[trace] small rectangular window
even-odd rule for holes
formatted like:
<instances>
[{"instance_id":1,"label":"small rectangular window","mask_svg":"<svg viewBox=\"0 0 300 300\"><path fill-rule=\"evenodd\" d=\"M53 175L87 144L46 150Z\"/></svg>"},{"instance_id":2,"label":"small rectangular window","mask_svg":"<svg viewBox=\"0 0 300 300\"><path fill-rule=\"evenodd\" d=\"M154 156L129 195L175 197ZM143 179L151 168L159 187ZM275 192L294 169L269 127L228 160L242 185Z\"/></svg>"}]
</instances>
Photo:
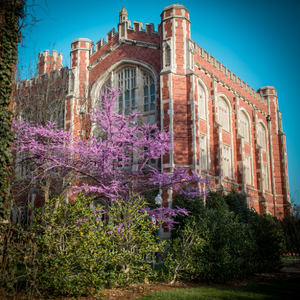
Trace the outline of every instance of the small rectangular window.
<instances>
[{"instance_id":1,"label":"small rectangular window","mask_svg":"<svg viewBox=\"0 0 300 300\"><path fill-rule=\"evenodd\" d=\"M223 144L222 154L223 164L223 173L225 177L232 177L232 165L231 152L231 148L227 145Z\"/></svg>"},{"instance_id":2,"label":"small rectangular window","mask_svg":"<svg viewBox=\"0 0 300 300\"><path fill-rule=\"evenodd\" d=\"M252 174L251 157L249 155L245 155L245 160L244 164L245 168L245 178L246 184L252 184Z\"/></svg>"},{"instance_id":3,"label":"small rectangular window","mask_svg":"<svg viewBox=\"0 0 300 300\"><path fill-rule=\"evenodd\" d=\"M202 135L200 138L200 160L201 166L200 166L202 170L207 170L207 149L206 140L206 136Z\"/></svg>"},{"instance_id":4,"label":"small rectangular window","mask_svg":"<svg viewBox=\"0 0 300 300\"><path fill-rule=\"evenodd\" d=\"M269 175L268 164L266 163L264 163L263 168L263 179L264 183L263 181L264 188L265 190L269 190Z\"/></svg>"}]
</instances>

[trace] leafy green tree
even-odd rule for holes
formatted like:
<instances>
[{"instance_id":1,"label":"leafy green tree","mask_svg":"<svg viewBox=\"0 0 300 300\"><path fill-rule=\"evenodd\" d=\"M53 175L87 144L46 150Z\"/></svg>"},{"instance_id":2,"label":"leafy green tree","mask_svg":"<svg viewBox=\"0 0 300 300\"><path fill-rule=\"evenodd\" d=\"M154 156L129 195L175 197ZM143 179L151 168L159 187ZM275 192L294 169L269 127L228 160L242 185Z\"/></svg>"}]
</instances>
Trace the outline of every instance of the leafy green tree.
<instances>
[{"instance_id":1,"label":"leafy green tree","mask_svg":"<svg viewBox=\"0 0 300 300\"><path fill-rule=\"evenodd\" d=\"M21 39L21 34L19 24L24 17L25 0L2 0L0 3L0 222L2 224L9 214L11 205L9 187L9 179L11 172L12 156L10 152L10 148L13 138L11 129L13 114L10 108L12 93L12 86L14 70L17 57L17 46Z\"/></svg>"}]
</instances>

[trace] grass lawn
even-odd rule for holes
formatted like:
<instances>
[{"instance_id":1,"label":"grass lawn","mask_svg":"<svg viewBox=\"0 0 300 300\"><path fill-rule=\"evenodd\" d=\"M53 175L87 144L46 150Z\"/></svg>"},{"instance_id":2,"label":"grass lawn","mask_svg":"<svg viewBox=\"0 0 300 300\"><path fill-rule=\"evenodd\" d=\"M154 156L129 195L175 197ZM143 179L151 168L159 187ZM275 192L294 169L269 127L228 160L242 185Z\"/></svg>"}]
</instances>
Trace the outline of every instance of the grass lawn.
<instances>
[{"instance_id":1,"label":"grass lawn","mask_svg":"<svg viewBox=\"0 0 300 300\"><path fill-rule=\"evenodd\" d=\"M152 299L159 300L199 300L236 300L259 299L266 299L264 300L272 299L276 300L282 299L287 300L300 299L300 278L290 278L292 279L276 280L272 280L265 282L250 284L249 286L237 287L204 287L189 289L183 289L163 291L153 293L146 296L138 298L140 300L148 300Z\"/></svg>"}]
</instances>

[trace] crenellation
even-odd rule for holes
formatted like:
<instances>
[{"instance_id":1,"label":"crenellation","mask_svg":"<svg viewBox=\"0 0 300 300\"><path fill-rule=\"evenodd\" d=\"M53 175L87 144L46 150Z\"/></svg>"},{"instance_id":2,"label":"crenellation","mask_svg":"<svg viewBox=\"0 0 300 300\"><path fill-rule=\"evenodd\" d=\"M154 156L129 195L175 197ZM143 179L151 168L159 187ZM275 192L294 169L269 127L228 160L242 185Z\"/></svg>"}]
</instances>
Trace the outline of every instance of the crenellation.
<instances>
[{"instance_id":1,"label":"crenellation","mask_svg":"<svg viewBox=\"0 0 300 300\"><path fill-rule=\"evenodd\" d=\"M51 79L56 78L59 76L58 70L54 70L50 72L50 77Z\"/></svg>"},{"instance_id":2,"label":"crenellation","mask_svg":"<svg viewBox=\"0 0 300 300\"><path fill-rule=\"evenodd\" d=\"M218 69L218 71L225 75L227 77L236 84L238 85L251 95L256 100L258 100L257 97L256 93L254 93L255 90L248 85L232 72L226 67L217 60L216 59L216 58L211 55L197 44L196 42L195 44L195 48L196 52L200 57L205 58L208 63L211 63L211 60L213 66Z\"/></svg>"},{"instance_id":3,"label":"crenellation","mask_svg":"<svg viewBox=\"0 0 300 300\"><path fill-rule=\"evenodd\" d=\"M219 61L218 63L219 67L218 69L222 74L222 65Z\"/></svg>"},{"instance_id":4,"label":"crenellation","mask_svg":"<svg viewBox=\"0 0 300 300\"><path fill-rule=\"evenodd\" d=\"M48 74L49 73L45 73L41 75L41 82L43 83L49 79Z\"/></svg>"},{"instance_id":5,"label":"crenellation","mask_svg":"<svg viewBox=\"0 0 300 300\"><path fill-rule=\"evenodd\" d=\"M115 30L115 28L112 29L107 33L106 38L107 43L108 41L112 40L116 33Z\"/></svg>"},{"instance_id":6,"label":"crenellation","mask_svg":"<svg viewBox=\"0 0 300 300\"><path fill-rule=\"evenodd\" d=\"M157 31L155 31L155 27L153 23L150 23L146 22L145 24L146 28L150 28L150 33L152 35L159 35L159 32ZM149 35L149 32L147 32L148 33Z\"/></svg>"},{"instance_id":7,"label":"crenellation","mask_svg":"<svg viewBox=\"0 0 300 300\"><path fill-rule=\"evenodd\" d=\"M96 51L100 50L104 45L106 43L103 37L96 43Z\"/></svg>"},{"instance_id":8,"label":"crenellation","mask_svg":"<svg viewBox=\"0 0 300 300\"><path fill-rule=\"evenodd\" d=\"M133 21L133 30L136 32L141 32L146 33L146 31L147 30L143 29L143 25L141 21Z\"/></svg>"}]
</instances>

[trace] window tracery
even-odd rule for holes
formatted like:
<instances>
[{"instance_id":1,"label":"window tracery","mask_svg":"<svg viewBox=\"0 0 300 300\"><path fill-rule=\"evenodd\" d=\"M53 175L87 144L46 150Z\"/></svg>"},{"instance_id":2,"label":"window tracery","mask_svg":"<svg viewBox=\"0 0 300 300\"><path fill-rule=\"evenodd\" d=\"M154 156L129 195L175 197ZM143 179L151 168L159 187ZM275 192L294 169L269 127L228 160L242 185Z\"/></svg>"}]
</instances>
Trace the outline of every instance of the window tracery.
<instances>
[{"instance_id":1,"label":"window tracery","mask_svg":"<svg viewBox=\"0 0 300 300\"><path fill-rule=\"evenodd\" d=\"M156 105L156 83L154 78L149 72L138 66L126 66L109 75L109 76L104 82L101 89L107 92L107 87L111 88L122 89L123 93L119 96L118 101L118 107L119 111L123 111L127 115L131 113L136 107L138 111L143 112L143 115L155 113Z\"/></svg>"}]
</instances>

